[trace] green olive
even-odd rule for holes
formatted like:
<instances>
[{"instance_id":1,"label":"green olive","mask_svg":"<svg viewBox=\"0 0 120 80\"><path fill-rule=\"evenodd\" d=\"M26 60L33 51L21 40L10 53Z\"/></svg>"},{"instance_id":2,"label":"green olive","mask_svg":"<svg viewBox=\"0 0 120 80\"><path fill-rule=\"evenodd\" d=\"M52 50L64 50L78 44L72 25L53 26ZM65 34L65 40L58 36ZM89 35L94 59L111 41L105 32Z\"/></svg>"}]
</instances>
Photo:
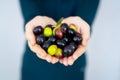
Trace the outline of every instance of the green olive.
<instances>
[{"instance_id":1,"label":"green olive","mask_svg":"<svg viewBox=\"0 0 120 80\"><path fill-rule=\"evenodd\" d=\"M55 54L57 50L57 46L55 45L51 45L48 49L47 51L49 55L54 55Z\"/></svg>"},{"instance_id":2,"label":"green olive","mask_svg":"<svg viewBox=\"0 0 120 80\"><path fill-rule=\"evenodd\" d=\"M55 54L56 57L61 57L62 55L62 49L61 48L57 48L57 50Z\"/></svg>"},{"instance_id":3,"label":"green olive","mask_svg":"<svg viewBox=\"0 0 120 80\"><path fill-rule=\"evenodd\" d=\"M52 36L52 29L48 27L44 28L44 35L45 37L49 37Z\"/></svg>"}]
</instances>

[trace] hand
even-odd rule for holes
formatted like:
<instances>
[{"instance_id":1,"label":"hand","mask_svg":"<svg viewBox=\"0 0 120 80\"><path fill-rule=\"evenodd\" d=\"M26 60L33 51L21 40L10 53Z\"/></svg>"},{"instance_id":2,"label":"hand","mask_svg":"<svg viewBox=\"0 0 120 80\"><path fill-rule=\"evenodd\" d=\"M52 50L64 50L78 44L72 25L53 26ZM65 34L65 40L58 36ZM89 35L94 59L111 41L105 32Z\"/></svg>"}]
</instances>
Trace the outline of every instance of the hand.
<instances>
[{"instance_id":1,"label":"hand","mask_svg":"<svg viewBox=\"0 0 120 80\"><path fill-rule=\"evenodd\" d=\"M90 26L83 20L79 17L69 17L65 19L61 22L63 23L67 23L68 25L71 24L75 24L78 28L78 32L81 33L83 39L82 44L78 46L78 49L74 52L72 56L68 57L69 58L66 57L60 60L60 63L64 64L65 66L72 65L76 60L77 59L86 51L87 43L90 37Z\"/></svg>"},{"instance_id":2,"label":"hand","mask_svg":"<svg viewBox=\"0 0 120 80\"><path fill-rule=\"evenodd\" d=\"M49 62L53 63L53 64L59 61L58 60L56 57L53 57L48 54L37 44L36 43L35 37L33 33L33 29L37 26L43 26L43 27L47 25L48 24L56 25L56 22L51 18L44 16L36 16L36 17L27 23L25 27L25 34L27 41L28 39L28 44L31 50L32 51L40 58Z\"/></svg>"}]
</instances>

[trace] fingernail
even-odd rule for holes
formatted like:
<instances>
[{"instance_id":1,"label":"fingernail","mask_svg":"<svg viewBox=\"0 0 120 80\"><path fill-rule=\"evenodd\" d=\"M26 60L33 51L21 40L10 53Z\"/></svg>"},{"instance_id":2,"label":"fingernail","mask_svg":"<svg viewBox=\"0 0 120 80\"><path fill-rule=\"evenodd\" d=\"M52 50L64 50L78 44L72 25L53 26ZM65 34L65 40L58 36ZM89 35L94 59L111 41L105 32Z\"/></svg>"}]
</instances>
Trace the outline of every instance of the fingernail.
<instances>
[{"instance_id":1,"label":"fingernail","mask_svg":"<svg viewBox=\"0 0 120 80\"><path fill-rule=\"evenodd\" d=\"M75 55L73 55L74 60L78 59L77 58L77 56Z\"/></svg>"},{"instance_id":2,"label":"fingernail","mask_svg":"<svg viewBox=\"0 0 120 80\"><path fill-rule=\"evenodd\" d=\"M68 65L72 65L73 61L69 60L68 63Z\"/></svg>"},{"instance_id":3,"label":"fingernail","mask_svg":"<svg viewBox=\"0 0 120 80\"><path fill-rule=\"evenodd\" d=\"M73 65L73 62L70 62L69 64L70 66Z\"/></svg>"},{"instance_id":4,"label":"fingernail","mask_svg":"<svg viewBox=\"0 0 120 80\"><path fill-rule=\"evenodd\" d=\"M49 64L50 62L50 60L46 60L48 61Z\"/></svg>"},{"instance_id":5,"label":"fingernail","mask_svg":"<svg viewBox=\"0 0 120 80\"><path fill-rule=\"evenodd\" d=\"M63 65L67 66L69 65L65 64Z\"/></svg>"},{"instance_id":6,"label":"fingernail","mask_svg":"<svg viewBox=\"0 0 120 80\"><path fill-rule=\"evenodd\" d=\"M58 61L62 64L62 60Z\"/></svg>"}]
</instances>

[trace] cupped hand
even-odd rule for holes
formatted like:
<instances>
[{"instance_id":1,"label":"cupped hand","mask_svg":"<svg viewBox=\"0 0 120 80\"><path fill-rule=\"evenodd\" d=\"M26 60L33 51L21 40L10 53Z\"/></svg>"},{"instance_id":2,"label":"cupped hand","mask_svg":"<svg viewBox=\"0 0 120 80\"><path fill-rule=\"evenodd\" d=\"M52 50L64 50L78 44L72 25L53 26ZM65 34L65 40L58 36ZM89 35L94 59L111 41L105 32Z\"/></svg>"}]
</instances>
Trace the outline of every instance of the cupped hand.
<instances>
[{"instance_id":1,"label":"cupped hand","mask_svg":"<svg viewBox=\"0 0 120 80\"><path fill-rule=\"evenodd\" d=\"M90 37L90 27L84 20L77 16L73 17L70 17L66 18L61 22L63 23L67 23L68 25L73 24L77 26L78 27L78 31L82 36L83 39L81 44L79 45L77 49L73 54L73 55L69 57L65 57L65 58L59 60L60 62L61 63L65 65L66 66L71 65L83 54L86 50L87 44Z\"/></svg>"},{"instance_id":2,"label":"cupped hand","mask_svg":"<svg viewBox=\"0 0 120 80\"><path fill-rule=\"evenodd\" d=\"M25 29L25 35L28 42L28 44L31 50L32 51L40 58L49 62L53 63L53 64L57 62L58 62L58 58L51 56L44 51L36 42L35 37L33 33L33 29L38 26L42 26L43 27L47 25L48 24L56 25L56 22L51 18L44 16L37 16L34 18L26 24Z\"/></svg>"}]
</instances>

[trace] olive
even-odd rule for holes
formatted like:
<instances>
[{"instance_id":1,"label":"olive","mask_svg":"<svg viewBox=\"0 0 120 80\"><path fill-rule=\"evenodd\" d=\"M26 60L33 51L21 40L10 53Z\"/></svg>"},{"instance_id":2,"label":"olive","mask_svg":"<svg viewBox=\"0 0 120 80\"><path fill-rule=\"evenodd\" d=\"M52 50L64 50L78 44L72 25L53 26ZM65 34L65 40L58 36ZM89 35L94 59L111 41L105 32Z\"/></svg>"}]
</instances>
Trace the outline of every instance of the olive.
<instances>
[{"instance_id":1,"label":"olive","mask_svg":"<svg viewBox=\"0 0 120 80\"><path fill-rule=\"evenodd\" d=\"M49 55L54 55L55 54L57 50L57 46L55 45L50 45L47 51Z\"/></svg>"},{"instance_id":2,"label":"olive","mask_svg":"<svg viewBox=\"0 0 120 80\"><path fill-rule=\"evenodd\" d=\"M74 51L72 47L69 45L65 47L63 51L63 55L64 57L68 57L72 55Z\"/></svg>"},{"instance_id":3,"label":"olive","mask_svg":"<svg viewBox=\"0 0 120 80\"><path fill-rule=\"evenodd\" d=\"M42 26L38 26L33 29L33 33L36 35L42 34L43 33L43 29Z\"/></svg>"},{"instance_id":4,"label":"olive","mask_svg":"<svg viewBox=\"0 0 120 80\"><path fill-rule=\"evenodd\" d=\"M48 48L51 44L51 42L50 41L45 41L43 44L42 48L43 48L46 52Z\"/></svg>"},{"instance_id":5,"label":"olive","mask_svg":"<svg viewBox=\"0 0 120 80\"><path fill-rule=\"evenodd\" d=\"M42 47L43 42L44 44L45 38L43 34L40 35L36 36L36 40L37 44L41 45Z\"/></svg>"},{"instance_id":6,"label":"olive","mask_svg":"<svg viewBox=\"0 0 120 80\"><path fill-rule=\"evenodd\" d=\"M48 41L52 42L50 43L55 43L56 42L56 38L53 36L52 36L48 38Z\"/></svg>"},{"instance_id":7,"label":"olive","mask_svg":"<svg viewBox=\"0 0 120 80\"><path fill-rule=\"evenodd\" d=\"M64 33L66 33L68 28L68 25L66 23L62 23L61 26L61 31Z\"/></svg>"},{"instance_id":8,"label":"olive","mask_svg":"<svg viewBox=\"0 0 120 80\"><path fill-rule=\"evenodd\" d=\"M75 30L71 28L68 28L67 32L66 36L67 35L71 38L73 38L75 35Z\"/></svg>"},{"instance_id":9,"label":"olive","mask_svg":"<svg viewBox=\"0 0 120 80\"><path fill-rule=\"evenodd\" d=\"M66 42L61 40L57 40L56 43L58 47L63 48L66 46Z\"/></svg>"}]
</instances>

